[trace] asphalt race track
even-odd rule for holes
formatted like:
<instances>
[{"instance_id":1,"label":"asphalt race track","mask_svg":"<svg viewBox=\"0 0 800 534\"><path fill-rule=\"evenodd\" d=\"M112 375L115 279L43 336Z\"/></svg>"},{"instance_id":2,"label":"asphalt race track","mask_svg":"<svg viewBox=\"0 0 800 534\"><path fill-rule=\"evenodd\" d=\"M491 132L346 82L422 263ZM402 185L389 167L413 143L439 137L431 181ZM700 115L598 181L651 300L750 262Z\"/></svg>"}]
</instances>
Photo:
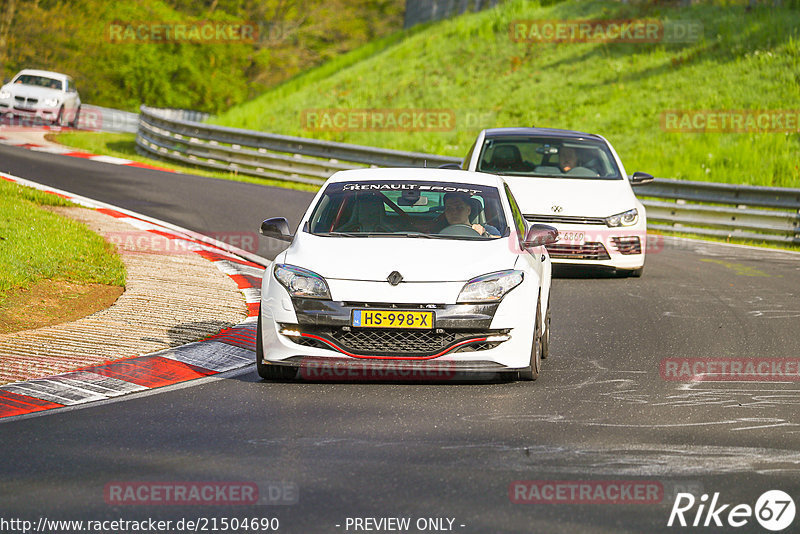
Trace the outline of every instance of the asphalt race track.
<instances>
[{"instance_id":1,"label":"asphalt race track","mask_svg":"<svg viewBox=\"0 0 800 534\"><path fill-rule=\"evenodd\" d=\"M182 227L215 236L219 239L241 247L237 240L253 241L261 246L256 250L244 249L269 258L273 257L287 245L279 241L257 237L261 221L272 216L286 216L294 229L313 197L313 193L217 179L88 161L81 159L0 145L0 171L160 219Z\"/></svg>"},{"instance_id":2,"label":"asphalt race track","mask_svg":"<svg viewBox=\"0 0 800 534\"><path fill-rule=\"evenodd\" d=\"M253 368L113 401L0 423L0 516L30 520L170 520L174 526L179 519L202 521L210 532L215 518L279 518L279 532L367 532L365 519L410 518L409 531L585 533L660 532L768 532L751 516L741 529L727 525L729 510L738 503L753 506L765 490L783 490L800 503L800 377L766 380L692 382L667 379L665 358L797 358L800 354L800 255L670 239L652 243L643 279L561 278L553 282L551 355L535 383L434 381L269 383L261 381ZM204 232L256 232L261 219L285 214L294 225L312 197L307 193L105 164L0 146L0 170ZM258 504L216 505L118 504L109 488L132 482L184 483L191 482L255 483L263 496ZM546 503L514 503L516 481L538 481L536 487L593 480L593 488L629 484L660 488L656 499L580 503L576 496L552 498ZM730 506L718 516L725 527L667 527L677 491L714 496ZM262 243L259 253L272 258L280 248ZM690 526L698 510L697 504L685 514ZM784 532L800 532L800 516Z\"/></svg>"}]
</instances>

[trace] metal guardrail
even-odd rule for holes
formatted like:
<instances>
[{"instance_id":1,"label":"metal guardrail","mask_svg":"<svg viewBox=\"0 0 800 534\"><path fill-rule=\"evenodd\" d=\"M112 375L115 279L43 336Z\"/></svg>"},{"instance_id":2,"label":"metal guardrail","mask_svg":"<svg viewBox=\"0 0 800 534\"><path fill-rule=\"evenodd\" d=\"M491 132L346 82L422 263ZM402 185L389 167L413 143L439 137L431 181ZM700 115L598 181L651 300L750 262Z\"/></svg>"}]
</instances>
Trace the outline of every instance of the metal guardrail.
<instances>
[{"instance_id":1,"label":"metal guardrail","mask_svg":"<svg viewBox=\"0 0 800 534\"><path fill-rule=\"evenodd\" d=\"M189 117L185 111L155 109L141 106L136 148L146 155L159 157L206 168L280 180L319 184L336 171L370 166L393 167L435 167L449 163L460 164L462 159L437 155L392 150L210 125L196 122L200 116ZM648 229L783 243L800 243L800 189L761 187L657 178L653 183L635 187L635 191L647 209Z\"/></svg>"},{"instance_id":2,"label":"metal guardrail","mask_svg":"<svg viewBox=\"0 0 800 534\"><path fill-rule=\"evenodd\" d=\"M109 132L115 132L136 133L138 130L138 115L134 113L108 108L86 104L82 104L80 118L78 125L79 129Z\"/></svg>"},{"instance_id":3,"label":"metal guardrail","mask_svg":"<svg viewBox=\"0 0 800 534\"><path fill-rule=\"evenodd\" d=\"M168 111L141 106L136 147L147 154L207 168L268 178L321 185L335 171L371 166L409 167L437 166L447 163L460 163L461 159L421 153L406 152L239 129L205 124L180 118L171 118Z\"/></svg>"},{"instance_id":4,"label":"metal guardrail","mask_svg":"<svg viewBox=\"0 0 800 534\"><path fill-rule=\"evenodd\" d=\"M405 14L404 19L404 28L409 28L420 23L438 20L463 14L468 11L479 11L486 8L496 6L500 0L406 0Z\"/></svg>"},{"instance_id":5,"label":"metal guardrail","mask_svg":"<svg viewBox=\"0 0 800 534\"><path fill-rule=\"evenodd\" d=\"M653 183L636 187L635 191L647 209L648 228L653 230L674 231L721 237L732 237L761 241L800 244L800 189L740 185L667 179L656 179Z\"/></svg>"}]
</instances>

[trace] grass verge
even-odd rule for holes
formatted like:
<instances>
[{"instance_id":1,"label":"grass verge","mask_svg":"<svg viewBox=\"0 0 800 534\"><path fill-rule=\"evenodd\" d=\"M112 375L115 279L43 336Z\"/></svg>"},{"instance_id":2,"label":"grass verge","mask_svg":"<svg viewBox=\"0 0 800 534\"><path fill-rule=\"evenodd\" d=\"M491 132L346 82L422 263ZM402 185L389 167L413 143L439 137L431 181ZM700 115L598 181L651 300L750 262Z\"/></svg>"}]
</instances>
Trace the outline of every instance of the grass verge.
<instances>
[{"instance_id":1,"label":"grass verge","mask_svg":"<svg viewBox=\"0 0 800 534\"><path fill-rule=\"evenodd\" d=\"M784 7L692 3L688 8L662 2L570 1L544 6L545 1L508 0L496 8L432 24L380 50L350 52L358 61L340 60L340 69L321 68L213 118L215 124L374 146L463 157L481 127L534 125L601 133L613 143L630 173L639 169L660 177L784 187L800 186L800 136L798 132L698 133L671 130L660 123L667 111L736 110L787 110L795 116L799 113L800 10ZM692 22L703 28L699 38L685 42L630 42L626 43L514 42L508 31L514 21L655 19L678 24ZM350 110L451 110L456 126L443 131L421 127L414 129L327 125L323 120L311 124L308 111L332 110L346 119Z\"/></svg>"},{"instance_id":2,"label":"grass verge","mask_svg":"<svg viewBox=\"0 0 800 534\"><path fill-rule=\"evenodd\" d=\"M32 327L23 318L30 313L28 308L36 299L41 300L46 296L41 294L33 301L24 294L38 285L56 282L57 287L48 294L61 294L57 305L50 302L49 307L59 309L47 314L50 318L64 316L64 311L75 307L75 299L81 295L97 294L77 286L99 285L120 288L125 286L126 274L125 266L112 245L80 223L48 211L42 206L74 206L68 201L55 195L0 180L0 312L0 331L8 331L12 324L16 330ZM121 289L110 292L119 295Z\"/></svg>"}]
</instances>

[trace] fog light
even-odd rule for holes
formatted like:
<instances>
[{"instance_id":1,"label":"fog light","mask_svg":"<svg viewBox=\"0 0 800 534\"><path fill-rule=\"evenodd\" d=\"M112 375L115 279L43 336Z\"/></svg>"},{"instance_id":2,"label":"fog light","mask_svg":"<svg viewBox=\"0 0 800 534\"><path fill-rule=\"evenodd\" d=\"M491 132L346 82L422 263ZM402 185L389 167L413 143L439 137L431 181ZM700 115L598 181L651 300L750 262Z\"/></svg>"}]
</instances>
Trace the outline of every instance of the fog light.
<instances>
[{"instance_id":1,"label":"fog light","mask_svg":"<svg viewBox=\"0 0 800 534\"><path fill-rule=\"evenodd\" d=\"M291 337L301 337L302 335L300 331L286 328L282 328L279 333L284 336Z\"/></svg>"}]
</instances>

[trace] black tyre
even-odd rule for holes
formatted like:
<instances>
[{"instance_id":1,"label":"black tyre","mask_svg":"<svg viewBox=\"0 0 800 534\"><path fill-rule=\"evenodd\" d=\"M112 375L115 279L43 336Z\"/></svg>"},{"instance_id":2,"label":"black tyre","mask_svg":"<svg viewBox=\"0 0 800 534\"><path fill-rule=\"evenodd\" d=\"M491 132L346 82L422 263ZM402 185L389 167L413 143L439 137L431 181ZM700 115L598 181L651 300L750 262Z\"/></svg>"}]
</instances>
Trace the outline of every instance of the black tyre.
<instances>
[{"instance_id":1,"label":"black tyre","mask_svg":"<svg viewBox=\"0 0 800 534\"><path fill-rule=\"evenodd\" d=\"M550 332L550 296L548 296L548 302L547 309L545 315L544 327L544 331L542 335L542 346L541 359L543 360L548 358L549 354Z\"/></svg>"},{"instance_id":2,"label":"black tyre","mask_svg":"<svg viewBox=\"0 0 800 534\"><path fill-rule=\"evenodd\" d=\"M542 339L541 314L541 303L539 299L537 303L536 326L532 342L530 364L530 370L519 371L519 379L525 381L535 381L538 377L541 369L542 349Z\"/></svg>"},{"instance_id":3,"label":"black tyre","mask_svg":"<svg viewBox=\"0 0 800 534\"><path fill-rule=\"evenodd\" d=\"M54 121L53 120L53 125L62 126L64 108L62 106L59 110L58 114Z\"/></svg>"},{"instance_id":4,"label":"black tyre","mask_svg":"<svg viewBox=\"0 0 800 534\"><path fill-rule=\"evenodd\" d=\"M72 121L68 123L68 126L72 128L78 128L79 119L81 110L80 106L79 106L76 111Z\"/></svg>"},{"instance_id":5,"label":"black tyre","mask_svg":"<svg viewBox=\"0 0 800 534\"><path fill-rule=\"evenodd\" d=\"M631 270L623 269L616 269L616 276L620 278L624 278L631 277L637 278L641 277L643 273L644 267L639 267L641 268Z\"/></svg>"},{"instance_id":6,"label":"black tyre","mask_svg":"<svg viewBox=\"0 0 800 534\"><path fill-rule=\"evenodd\" d=\"M257 325L256 352L256 366L258 374L262 379L269 380L292 380L296 378L297 374L297 369L293 367L262 363L264 354L262 340L262 324L261 315L259 310Z\"/></svg>"}]
</instances>

